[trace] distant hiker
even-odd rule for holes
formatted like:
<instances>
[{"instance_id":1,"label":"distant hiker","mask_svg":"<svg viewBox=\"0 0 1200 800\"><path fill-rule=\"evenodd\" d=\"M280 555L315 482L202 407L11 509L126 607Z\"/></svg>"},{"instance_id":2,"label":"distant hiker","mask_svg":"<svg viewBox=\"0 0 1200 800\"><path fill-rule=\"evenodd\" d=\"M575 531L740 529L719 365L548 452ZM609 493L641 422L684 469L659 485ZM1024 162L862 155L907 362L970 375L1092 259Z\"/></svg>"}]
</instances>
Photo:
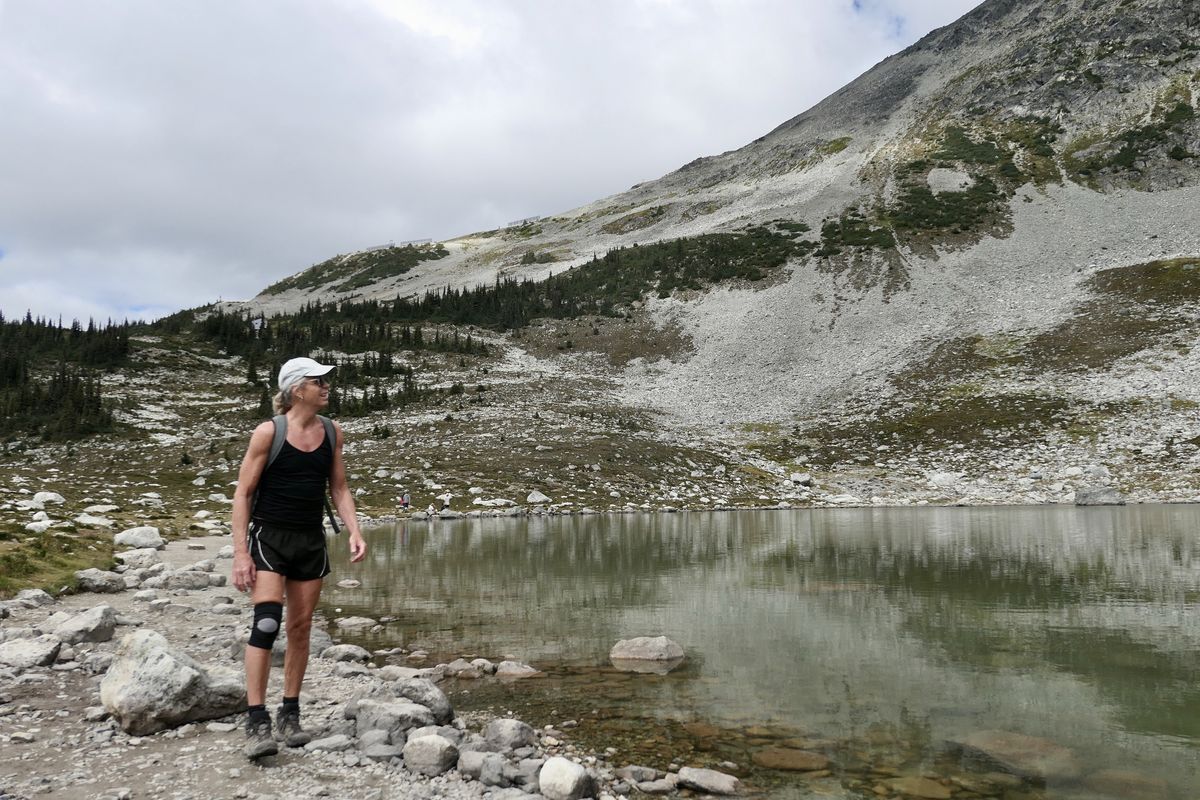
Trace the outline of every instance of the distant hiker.
<instances>
[{"instance_id":1,"label":"distant hiker","mask_svg":"<svg viewBox=\"0 0 1200 800\"><path fill-rule=\"evenodd\" d=\"M321 592L322 580L330 571L322 518L327 486L348 534L352 563L364 558L367 547L358 526L354 501L346 481L341 428L316 412L328 406L330 367L309 358L294 358L283 364L278 377L279 392L274 399L275 418L255 428L240 469L231 515L234 550L232 581L238 591L250 591L255 615L244 657L248 707L246 757L255 759L278 752L265 700L271 663L271 650L282 620L285 597L287 606L286 649L282 705L278 709L276 737L290 747L302 746L312 738L300 726L299 697L308 659L312 616Z\"/></svg>"},{"instance_id":2,"label":"distant hiker","mask_svg":"<svg viewBox=\"0 0 1200 800\"><path fill-rule=\"evenodd\" d=\"M427 514L432 517L437 513L437 509L432 502L427 509Z\"/></svg>"},{"instance_id":3,"label":"distant hiker","mask_svg":"<svg viewBox=\"0 0 1200 800\"><path fill-rule=\"evenodd\" d=\"M449 491L437 496L437 498L442 501L441 511L449 510L450 506L450 502L452 495Z\"/></svg>"},{"instance_id":4,"label":"distant hiker","mask_svg":"<svg viewBox=\"0 0 1200 800\"><path fill-rule=\"evenodd\" d=\"M401 500L401 508L406 510L411 507L411 497L410 493L406 490L403 494Z\"/></svg>"}]
</instances>

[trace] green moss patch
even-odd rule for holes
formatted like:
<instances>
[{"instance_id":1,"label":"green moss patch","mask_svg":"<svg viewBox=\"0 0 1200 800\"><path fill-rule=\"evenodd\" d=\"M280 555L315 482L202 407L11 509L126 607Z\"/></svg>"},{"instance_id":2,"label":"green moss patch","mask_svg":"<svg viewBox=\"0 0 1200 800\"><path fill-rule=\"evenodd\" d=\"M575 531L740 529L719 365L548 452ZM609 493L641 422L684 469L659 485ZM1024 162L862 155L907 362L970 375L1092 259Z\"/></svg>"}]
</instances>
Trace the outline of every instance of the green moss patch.
<instances>
[{"instance_id":1,"label":"green moss patch","mask_svg":"<svg viewBox=\"0 0 1200 800\"><path fill-rule=\"evenodd\" d=\"M439 243L432 245L413 245L397 246L329 259L300 273L273 284L264 290L264 294L273 295L292 289L312 289L331 284L335 291L349 291L371 285L379 281L404 274L424 261L445 258L449 252Z\"/></svg>"}]
</instances>

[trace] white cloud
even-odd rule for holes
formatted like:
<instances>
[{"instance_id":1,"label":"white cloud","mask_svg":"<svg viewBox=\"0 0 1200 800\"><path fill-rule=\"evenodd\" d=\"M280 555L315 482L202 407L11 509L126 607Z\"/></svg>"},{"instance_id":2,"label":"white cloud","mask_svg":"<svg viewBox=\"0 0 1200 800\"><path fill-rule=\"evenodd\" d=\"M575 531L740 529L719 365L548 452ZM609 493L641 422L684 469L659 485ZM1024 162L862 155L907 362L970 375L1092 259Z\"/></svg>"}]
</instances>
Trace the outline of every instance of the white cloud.
<instances>
[{"instance_id":1,"label":"white cloud","mask_svg":"<svg viewBox=\"0 0 1200 800\"><path fill-rule=\"evenodd\" d=\"M0 0L0 153L0 307L9 318L29 308L49 316L68 306L107 316L147 307L173 310L222 298L247 297L273 281L332 255L389 240L452 236L533 214L556 213L656 177L695 158L741 146L790 118L935 25L945 24L974 5L974 0L865 0L857 13L849 0L716 0L512 1L456 0L257 0L253 3L139 0L54 0L5 4Z\"/></svg>"}]
</instances>

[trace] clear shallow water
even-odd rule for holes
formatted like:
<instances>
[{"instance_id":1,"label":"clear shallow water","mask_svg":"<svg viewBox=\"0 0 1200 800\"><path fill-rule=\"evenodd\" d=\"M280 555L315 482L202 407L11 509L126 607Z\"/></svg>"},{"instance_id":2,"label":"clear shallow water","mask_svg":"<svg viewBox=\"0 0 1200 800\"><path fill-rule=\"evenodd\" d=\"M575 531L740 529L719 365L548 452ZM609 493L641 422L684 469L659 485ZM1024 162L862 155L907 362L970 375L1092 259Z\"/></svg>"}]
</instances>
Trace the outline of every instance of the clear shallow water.
<instances>
[{"instance_id":1,"label":"clear shallow water","mask_svg":"<svg viewBox=\"0 0 1200 800\"><path fill-rule=\"evenodd\" d=\"M480 705L514 710L532 723L581 720L576 736L617 747L621 758L657 765L730 760L748 768L755 750L782 743L822 748L834 758L831 786L866 789L891 772L953 774L944 741L982 730L1017 731L1073 748L1088 775L1107 768L1136 772L1158 788L1143 796L1191 797L1200 784L1200 508L1189 505L1116 508L867 509L457 520L370 530L367 562L351 567L338 549L334 578L358 577L363 587L349 590L326 584L327 614L397 617L364 644L428 649L432 664L465 654L522 660L546 671L549 677L510 686L459 681L452 698L459 709ZM608 667L608 649L621 637L665 634L685 647L688 662L669 676L627 676ZM1104 797L1080 782L1051 782L1047 788L1006 788L1012 797ZM751 768L746 780L775 794L806 792L806 779Z\"/></svg>"}]
</instances>

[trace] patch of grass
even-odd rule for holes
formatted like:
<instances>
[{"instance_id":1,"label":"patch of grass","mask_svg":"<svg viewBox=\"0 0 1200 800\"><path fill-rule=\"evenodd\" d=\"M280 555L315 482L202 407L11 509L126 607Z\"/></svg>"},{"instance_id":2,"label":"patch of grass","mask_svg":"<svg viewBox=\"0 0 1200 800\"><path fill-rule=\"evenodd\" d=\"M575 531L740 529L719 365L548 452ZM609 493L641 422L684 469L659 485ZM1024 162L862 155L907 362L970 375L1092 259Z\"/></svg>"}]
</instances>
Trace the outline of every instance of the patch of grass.
<instances>
[{"instance_id":1,"label":"patch of grass","mask_svg":"<svg viewBox=\"0 0 1200 800\"><path fill-rule=\"evenodd\" d=\"M56 594L63 587L73 588L76 584L74 572L92 567L107 568L112 565L112 551L111 536L86 534L79 535L48 531L41 534L0 534L0 597L9 597L24 588L41 588Z\"/></svg>"},{"instance_id":2,"label":"patch of grass","mask_svg":"<svg viewBox=\"0 0 1200 800\"><path fill-rule=\"evenodd\" d=\"M1092 292L1092 299L1084 303L1069 320L1034 338L1023 350L1022 359L1025 364L1044 370L1092 370L1108 366L1118 359L1168 342L1169 335L1194 325L1190 312L1178 313L1179 306L1200 302L1200 257L1158 261L1102 271L1091 277L1084 286Z\"/></svg>"},{"instance_id":3,"label":"patch of grass","mask_svg":"<svg viewBox=\"0 0 1200 800\"><path fill-rule=\"evenodd\" d=\"M847 136L835 139L822 145L818 148L818 152L824 156L834 155L843 151L848 147L852 140L852 137Z\"/></svg>"}]
</instances>

